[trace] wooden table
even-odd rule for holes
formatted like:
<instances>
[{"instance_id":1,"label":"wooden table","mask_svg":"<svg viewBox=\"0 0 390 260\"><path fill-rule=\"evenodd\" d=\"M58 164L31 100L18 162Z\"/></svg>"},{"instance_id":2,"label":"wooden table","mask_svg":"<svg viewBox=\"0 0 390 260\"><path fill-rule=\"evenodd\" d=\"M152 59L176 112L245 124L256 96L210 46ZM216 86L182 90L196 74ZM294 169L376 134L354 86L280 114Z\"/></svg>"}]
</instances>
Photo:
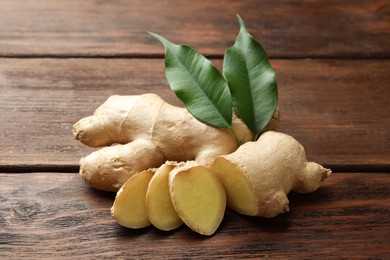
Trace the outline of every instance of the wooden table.
<instances>
[{"instance_id":1,"label":"wooden table","mask_svg":"<svg viewBox=\"0 0 390 260\"><path fill-rule=\"evenodd\" d=\"M1 0L0 6L0 258L8 259L69 258L91 259L102 258L155 258L186 259L233 258L308 259L339 258L390 259L390 246L390 4L388 0L276 1L192 1L176 0L168 1L134 0L130 1L64 0ZM278 79L281 114L281 131L292 135L304 145L309 159L330 167L334 172L318 191L308 195L289 194L291 212L269 220L244 216L228 211L218 231L211 237L201 237L184 226L172 232L164 232L152 227L136 230L121 228L110 216L109 210L115 196L89 188L78 176L78 158L93 151L73 139L71 127L77 120L92 113L109 95L155 92L174 105L181 105L165 81L163 46L145 32L154 31L175 42L188 44L209 57L221 69L224 50L234 42L238 29L235 13L241 14L251 34L262 43L269 55Z\"/></svg>"}]
</instances>

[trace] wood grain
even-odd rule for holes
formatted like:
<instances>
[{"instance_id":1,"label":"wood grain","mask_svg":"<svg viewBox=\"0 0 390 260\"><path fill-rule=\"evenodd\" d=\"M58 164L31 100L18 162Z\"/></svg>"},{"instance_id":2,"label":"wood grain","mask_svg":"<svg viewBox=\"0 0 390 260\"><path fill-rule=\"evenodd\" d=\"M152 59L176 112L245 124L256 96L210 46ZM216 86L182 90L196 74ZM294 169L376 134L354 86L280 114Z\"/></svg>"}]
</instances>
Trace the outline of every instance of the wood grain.
<instances>
[{"instance_id":1,"label":"wood grain","mask_svg":"<svg viewBox=\"0 0 390 260\"><path fill-rule=\"evenodd\" d=\"M389 57L390 53L390 6L387 0L348 0L314 1L310 0L296 1L281 1L265 0L259 1L243 0L191 1L179 0L169 1L135 0L130 1L122 0L109 1L87 0L82 1L74 0L2 0L0 7L0 56L6 57L25 56L106 56L110 57L119 56L137 57L163 54L163 47L145 32L152 31L162 34L172 41L187 44L198 49L204 54L222 56L226 48L232 44L238 32L238 24L234 15L239 13L246 22L248 28L255 38L261 41L265 48L272 57Z\"/></svg>"},{"instance_id":2,"label":"wood grain","mask_svg":"<svg viewBox=\"0 0 390 260\"><path fill-rule=\"evenodd\" d=\"M162 232L153 227L136 230L122 228L111 218L109 210L113 202L113 194L99 192L88 187L83 183L77 174L65 173L28 173L26 174L0 174L0 257L8 259L19 259L25 257L30 259L75 257L80 258L121 258L134 259L167 258L172 259L195 258L253 258L258 257L304 259L311 258L345 258L358 257L380 259L386 258L390 252L390 222L388 217L390 213L390 174L338 173L331 175L320 189L313 193L304 195L290 193L289 197L291 212L269 220L260 218L247 217L228 211L220 227L214 236L207 238L196 234L184 226L172 232Z\"/></svg>"},{"instance_id":3,"label":"wood grain","mask_svg":"<svg viewBox=\"0 0 390 260\"><path fill-rule=\"evenodd\" d=\"M72 134L72 125L81 118L90 115L111 94L140 94L150 92L156 93L172 104L181 105L166 83L163 60L156 59L2 59L0 62L0 140L0 168L8 170L34 166L48 169L58 166L70 167L75 172L80 157L93 150L74 141ZM389 137L390 121L390 86L389 60L311 60L273 60L272 63L276 71L279 88L281 115L281 125L280 130L294 136L306 147L308 158L323 164L340 166L361 165L390 167L390 141ZM217 67L221 68L221 60L216 60Z\"/></svg>"}]
</instances>

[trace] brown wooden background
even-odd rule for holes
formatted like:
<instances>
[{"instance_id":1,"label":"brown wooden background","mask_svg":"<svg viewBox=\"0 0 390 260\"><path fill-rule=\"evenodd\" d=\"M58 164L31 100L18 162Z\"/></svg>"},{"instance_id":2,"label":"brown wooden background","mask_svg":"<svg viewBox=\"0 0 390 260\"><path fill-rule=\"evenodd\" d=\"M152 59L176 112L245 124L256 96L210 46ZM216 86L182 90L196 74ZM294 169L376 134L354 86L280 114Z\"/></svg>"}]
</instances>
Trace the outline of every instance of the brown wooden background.
<instances>
[{"instance_id":1,"label":"brown wooden background","mask_svg":"<svg viewBox=\"0 0 390 260\"><path fill-rule=\"evenodd\" d=\"M271 1L223 1L166 1L136 0L129 1L69 0L0 0L0 259L41 258L167 258L172 259L195 258L266 258L276 259L339 258L388 259L390 252L390 43L390 4L387 0ZM145 32L154 31L175 42L188 44L214 60L217 67L221 69L224 50L234 42L238 29L235 13L240 14L253 36L261 42L268 53L277 76L282 116L281 131L291 134L306 147L308 158L332 168L334 173L318 191L308 195L290 194L291 212L270 220L246 217L228 211L220 228L214 236L207 238L197 235L184 226L172 232L163 232L151 227L139 230L122 229L110 216L109 211L114 195L93 190L84 184L77 173L79 158L93 150L74 141L71 130L73 123L90 114L110 95L155 92L174 105L181 105L167 85L164 74L163 47Z\"/></svg>"}]
</instances>

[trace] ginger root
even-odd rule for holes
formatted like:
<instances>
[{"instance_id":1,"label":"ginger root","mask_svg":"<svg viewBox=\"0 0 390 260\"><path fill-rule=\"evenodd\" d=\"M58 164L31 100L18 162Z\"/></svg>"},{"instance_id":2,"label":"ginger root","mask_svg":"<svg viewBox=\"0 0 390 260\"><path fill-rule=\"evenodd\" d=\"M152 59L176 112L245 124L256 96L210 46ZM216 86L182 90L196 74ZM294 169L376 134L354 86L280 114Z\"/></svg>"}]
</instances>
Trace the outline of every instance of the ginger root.
<instances>
[{"instance_id":1,"label":"ginger root","mask_svg":"<svg viewBox=\"0 0 390 260\"><path fill-rule=\"evenodd\" d=\"M151 168L158 167L168 160L173 161L181 161L194 160L203 165L210 165L218 155L228 154L236 150L238 146L234 137L228 129L222 129L206 125L196 119L184 108L173 106L167 103L155 94L146 94L137 96L112 96L94 112L94 115L82 119L73 126L73 133L76 139L91 147L105 147L84 157L80 161L80 174L85 182L98 189L117 192L125 181L138 172ZM245 143L253 138L251 132L239 118L234 115L232 127L241 142ZM269 124L274 130L278 124L278 111Z\"/></svg>"},{"instance_id":2,"label":"ginger root","mask_svg":"<svg viewBox=\"0 0 390 260\"><path fill-rule=\"evenodd\" d=\"M315 191L320 186L321 182L331 174L331 170L327 169L316 163L307 161L304 149L300 143L292 137L286 134L269 131L262 134L256 142L249 142L242 145L234 152L228 155L222 155L216 158L215 162L210 167L211 171L217 175L223 184L227 194L227 201L228 207L241 214L253 216L259 216L269 218L285 212L289 210L289 201L286 195L292 190L301 193L307 193Z\"/></svg>"}]
</instances>

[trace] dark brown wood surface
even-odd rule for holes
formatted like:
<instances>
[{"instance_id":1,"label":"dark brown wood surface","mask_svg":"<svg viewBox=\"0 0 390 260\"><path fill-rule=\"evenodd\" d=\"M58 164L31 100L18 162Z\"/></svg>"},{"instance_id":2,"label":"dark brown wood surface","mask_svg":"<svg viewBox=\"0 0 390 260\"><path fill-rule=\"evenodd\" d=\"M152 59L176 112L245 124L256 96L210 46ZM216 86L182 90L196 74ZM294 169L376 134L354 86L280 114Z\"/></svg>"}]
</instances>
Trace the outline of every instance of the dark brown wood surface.
<instances>
[{"instance_id":1,"label":"dark brown wood surface","mask_svg":"<svg viewBox=\"0 0 390 260\"><path fill-rule=\"evenodd\" d=\"M388 258L389 249L390 229L388 224L390 211L390 175L382 173L334 173L317 192L305 195L289 194L291 211L272 220L242 216L228 210L218 231L214 236L205 238L193 232L185 226L170 232L159 231L152 226L137 230L125 229L120 226L109 216L114 194L99 192L90 188L74 173L46 173L2 174L0 185L1 195L0 200L1 212L0 255L17 259L24 258L32 259L43 257L105 258L113 258L142 259L161 258L175 259L196 258L200 259L219 258L251 258L256 257L306 259L312 257L318 259L329 258L348 259L356 257L382 259Z\"/></svg>"},{"instance_id":2,"label":"dark brown wood surface","mask_svg":"<svg viewBox=\"0 0 390 260\"><path fill-rule=\"evenodd\" d=\"M372 0L368 1L352 0L335 0L323 1L301 0L297 1L251 0L238 1L234 0L198 1L175 0L171 1L137 0L128 1L124 0L107 1L87 0L80 1L76 0L2 0L0 7L0 56L116 56L120 55L137 56L163 54L163 47L145 32L152 31L159 33L176 42L185 43L198 49L204 54L222 56L226 48L232 44L238 31L238 24L234 14L240 14L246 22L248 28L255 37L260 40L272 57L325 57L329 56L348 57L389 57L390 34L388 29L390 8L387 0Z\"/></svg>"},{"instance_id":3,"label":"dark brown wood surface","mask_svg":"<svg viewBox=\"0 0 390 260\"><path fill-rule=\"evenodd\" d=\"M25 0L1 0L0 5L0 259L99 259L103 258L138 259L193 259L219 258L224 259L261 258L280 259L387 259L390 254L390 45L390 4L385 0L277 1L269 0L221 1L171 1ZM212 58L217 67L221 70L223 52L234 42L238 29L235 13L241 15L253 36L261 42L271 57L278 83L281 114L280 130L292 135L304 145L309 159L331 167L334 172L318 191L307 195L289 194L291 212L269 220L241 216L229 210L215 235L208 238L196 234L184 226L172 232L162 232L152 227L136 230L121 228L108 213L115 195L90 189L77 175L79 158L94 150L78 143L72 136L72 125L82 117L90 115L108 96L113 94L130 95L155 92L172 104L181 105L166 83L164 72L163 46L145 33L153 30L173 41L188 44Z\"/></svg>"}]
</instances>

